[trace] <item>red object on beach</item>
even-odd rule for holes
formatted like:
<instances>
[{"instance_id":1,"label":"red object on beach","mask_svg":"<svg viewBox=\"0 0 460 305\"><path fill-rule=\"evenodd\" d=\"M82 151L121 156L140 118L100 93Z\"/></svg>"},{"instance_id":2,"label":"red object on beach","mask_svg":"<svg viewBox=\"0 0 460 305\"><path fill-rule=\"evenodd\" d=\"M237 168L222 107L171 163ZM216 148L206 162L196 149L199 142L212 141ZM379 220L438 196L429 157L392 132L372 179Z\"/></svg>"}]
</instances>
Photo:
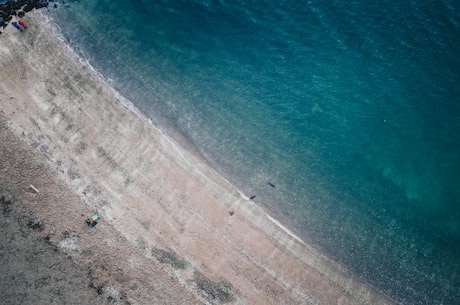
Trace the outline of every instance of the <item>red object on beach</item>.
<instances>
[{"instance_id":1,"label":"red object on beach","mask_svg":"<svg viewBox=\"0 0 460 305\"><path fill-rule=\"evenodd\" d=\"M25 22L23 20L19 20L19 22L18 22L20 26L25 27Z\"/></svg>"}]
</instances>

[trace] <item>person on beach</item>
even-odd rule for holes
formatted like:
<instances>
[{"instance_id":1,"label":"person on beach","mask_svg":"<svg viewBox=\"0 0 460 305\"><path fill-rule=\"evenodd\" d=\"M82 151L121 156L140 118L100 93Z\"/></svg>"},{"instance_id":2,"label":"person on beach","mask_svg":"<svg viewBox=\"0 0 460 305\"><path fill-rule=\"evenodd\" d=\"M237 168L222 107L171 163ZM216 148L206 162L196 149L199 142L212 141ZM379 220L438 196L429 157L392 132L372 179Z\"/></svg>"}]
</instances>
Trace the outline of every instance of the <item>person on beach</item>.
<instances>
[{"instance_id":1,"label":"person on beach","mask_svg":"<svg viewBox=\"0 0 460 305\"><path fill-rule=\"evenodd\" d=\"M86 219L86 221L87 225L92 227L96 226L98 222L99 216L95 215L91 217Z\"/></svg>"},{"instance_id":2,"label":"person on beach","mask_svg":"<svg viewBox=\"0 0 460 305\"><path fill-rule=\"evenodd\" d=\"M22 20L19 20L18 24L20 24L18 25L24 29L28 28L27 27L25 21L21 19Z\"/></svg>"},{"instance_id":3,"label":"person on beach","mask_svg":"<svg viewBox=\"0 0 460 305\"><path fill-rule=\"evenodd\" d=\"M14 27L22 32L23 30L20 25L16 22L13 22L12 24Z\"/></svg>"}]
</instances>

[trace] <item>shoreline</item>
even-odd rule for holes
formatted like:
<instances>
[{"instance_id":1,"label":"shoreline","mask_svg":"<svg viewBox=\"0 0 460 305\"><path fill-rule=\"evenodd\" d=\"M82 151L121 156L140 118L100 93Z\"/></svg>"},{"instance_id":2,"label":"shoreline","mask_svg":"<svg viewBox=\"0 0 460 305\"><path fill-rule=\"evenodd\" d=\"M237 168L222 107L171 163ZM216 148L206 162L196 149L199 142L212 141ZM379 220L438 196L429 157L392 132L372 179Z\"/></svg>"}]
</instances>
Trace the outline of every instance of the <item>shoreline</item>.
<instances>
[{"instance_id":1,"label":"shoreline","mask_svg":"<svg viewBox=\"0 0 460 305\"><path fill-rule=\"evenodd\" d=\"M53 36L65 44L72 55L78 58L81 63L89 68L93 73L99 77L100 81L112 90L118 101L130 111L136 115L148 125L162 136L167 141L168 141L182 159L191 166L196 168L197 171L206 178L206 174L200 171L199 167L196 166L187 160L185 156L180 152L185 150L183 147L179 147L179 143L164 133L162 129L154 124L152 120L139 110L134 104L134 103L127 99L119 92L109 84L106 77L95 68L85 59L80 57L65 41L65 39L62 35L60 28L50 20L46 14L42 12L36 12L41 15L41 17L45 19L46 24L52 29ZM303 240L295 234L287 227L264 211L263 208L253 201L226 178L206 162L205 166L217 176L218 176L233 188L245 200L250 204L255 205L273 224L277 226L299 242L305 244ZM193 156L201 162L205 162L201 156Z\"/></svg>"},{"instance_id":2,"label":"shoreline","mask_svg":"<svg viewBox=\"0 0 460 305\"><path fill-rule=\"evenodd\" d=\"M187 296L190 292L198 302L219 303L210 291L200 288L200 279L215 283L227 283L231 289L218 291L232 295L231 304L391 304L390 300L366 285L358 282L348 272L302 241L252 202L245 199L244 195L214 170L199 162L195 156L182 149L138 111L124 103L122 98L94 69L54 35L44 32L52 27L43 20L42 13L35 12L26 16L29 20L29 30L24 33L15 33L9 26L0 38L8 42L7 47L0 41L1 64L18 76L0 83L0 97L10 129L42 155L51 167L88 208L100 214L104 222L124 238L131 254L145 264L163 268L167 274L171 274ZM165 251L186 265L183 269L163 263L154 255ZM135 294L127 294L136 303ZM30 43L25 50L20 47L26 43ZM12 48L21 50L13 55ZM77 246L76 256L82 255Z\"/></svg>"}]
</instances>

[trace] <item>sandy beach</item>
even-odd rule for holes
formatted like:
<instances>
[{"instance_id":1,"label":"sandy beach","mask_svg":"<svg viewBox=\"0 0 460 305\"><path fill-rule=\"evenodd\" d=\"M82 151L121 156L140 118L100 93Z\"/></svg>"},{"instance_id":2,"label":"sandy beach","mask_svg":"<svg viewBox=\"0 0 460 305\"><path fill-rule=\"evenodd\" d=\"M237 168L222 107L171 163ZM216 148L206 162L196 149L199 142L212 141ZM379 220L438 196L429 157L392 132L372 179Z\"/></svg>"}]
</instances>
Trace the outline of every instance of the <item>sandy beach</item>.
<instances>
[{"instance_id":1,"label":"sandy beach","mask_svg":"<svg viewBox=\"0 0 460 305\"><path fill-rule=\"evenodd\" d=\"M9 25L0 36L0 194L2 239L0 245L0 294L6 304L201 304L392 304L391 300L353 277L349 272L282 228L252 202L242 197L239 192L215 172L136 113L86 64L53 35L55 31L40 12L33 12L25 16L29 28L21 33ZM85 219L95 213L102 218L93 229L85 224Z\"/></svg>"}]
</instances>

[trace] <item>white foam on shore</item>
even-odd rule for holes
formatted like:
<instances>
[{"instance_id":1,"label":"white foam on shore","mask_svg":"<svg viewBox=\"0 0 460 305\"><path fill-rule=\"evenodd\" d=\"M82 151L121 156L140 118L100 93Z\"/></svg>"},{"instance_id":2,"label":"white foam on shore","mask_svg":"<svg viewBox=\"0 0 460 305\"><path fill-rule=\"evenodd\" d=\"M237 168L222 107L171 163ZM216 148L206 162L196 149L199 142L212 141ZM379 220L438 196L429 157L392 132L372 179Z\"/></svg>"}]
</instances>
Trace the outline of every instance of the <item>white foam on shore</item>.
<instances>
[{"instance_id":1,"label":"white foam on shore","mask_svg":"<svg viewBox=\"0 0 460 305\"><path fill-rule=\"evenodd\" d=\"M157 126L128 99L110 85L110 80L90 64L88 60L79 55L66 41L59 26L51 20L51 19L48 15L41 11L37 11L43 19L46 26L50 27L52 35L64 44L73 57L89 69L112 91L119 102L126 108L135 114L149 126L160 134L162 138L168 142L174 150L188 166L194 169L194 172L198 173L209 182L215 185L220 185L215 181L213 180L207 175L194 163L189 161L185 155L183 148L180 148L179 144L166 134ZM305 245L304 241L274 218L267 213L227 179L209 165L205 167L211 171L238 193L241 197L249 203L254 205L266 218L287 234L302 244Z\"/></svg>"}]
</instances>

